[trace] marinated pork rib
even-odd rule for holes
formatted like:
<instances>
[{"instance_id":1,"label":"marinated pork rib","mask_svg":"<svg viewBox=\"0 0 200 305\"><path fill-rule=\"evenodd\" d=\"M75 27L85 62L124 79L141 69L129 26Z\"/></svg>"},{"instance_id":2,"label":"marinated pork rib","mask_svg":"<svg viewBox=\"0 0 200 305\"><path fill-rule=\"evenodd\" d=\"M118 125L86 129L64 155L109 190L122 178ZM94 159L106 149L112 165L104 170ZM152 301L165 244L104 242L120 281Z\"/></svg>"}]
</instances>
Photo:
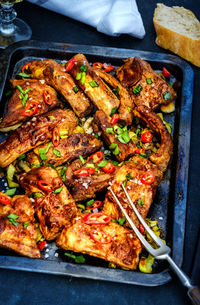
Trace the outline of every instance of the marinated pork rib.
<instances>
[{"instance_id":1,"label":"marinated pork rib","mask_svg":"<svg viewBox=\"0 0 200 305\"><path fill-rule=\"evenodd\" d=\"M11 163L21 155L34 148L35 147L47 142L52 138L53 131L55 127L65 130L67 134L71 134L77 124L77 119L72 111L68 110L57 109L40 116L34 117L29 121L25 123L16 130L11 133L5 141L0 144L0 167L5 167Z\"/></svg>"},{"instance_id":2,"label":"marinated pork rib","mask_svg":"<svg viewBox=\"0 0 200 305\"><path fill-rule=\"evenodd\" d=\"M86 164L83 165L81 161L79 160L75 160L71 165L67 167L66 174L66 179L65 184L71 189L70 191L75 201L79 201L91 198L96 197L96 193L101 191L105 189L108 185L110 180L112 180L113 174L114 173L105 173L102 169L97 166L95 167L99 170L97 172L96 170L93 174L86 176L79 176L75 175L75 172L80 169L86 168Z\"/></svg>"},{"instance_id":3,"label":"marinated pork rib","mask_svg":"<svg viewBox=\"0 0 200 305\"><path fill-rule=\"evenodd\" d=\"M47 112L59 105L60 103L57 98L57 94L55 90L51 87L46 84L42 81L34 80L23 80L11 79L10 81L14 90L13 94L8 103L6 111L0 124L0 131L9 131L8 127L15 125L28 120L31 117L23 114L25 109L31 104L38 104L37 110L34 115L37 116ZM49 101L47 101L47 94L49 97Z\"/></svg>"},{"instance_id":4,"label":"marinated pork rib","mask_svg":"<svg viewBox=\"0 0 200 305\"><path fill-rule=\"evenodd\" d=\"M142 249L140 241L132 231L117 224L112 222L106 225L96 226L83 223L81 216L76 219L73 225L65 228L57 239L57 246L58 246L66 250L70 250L87 254L100 258L113 263L121 267L129 269L136 269L139 261L139 255ZM91 237L92 231L96 232L99 230L106 234L107 238L109 238L110 242L104 244L95 242Z\"/></svg>"},{"instance_id":5,"label":"marinated pork rib","mask_svg":"<svg viewBox=\"0 0 200 305\"><path fill-rule=\"evenodd\" d=\"M127 90L123 87L117 79L110 74L105 72L105 71L97 69L95 69L96 74L100 77L114 89L120 101L120 105L118 111L120 119L125 125L130 125L132 124L133 116L133 110L134 106L133 99L129 94Z\"/></svg>"},{"instance_id":6,"label":"marinated pork rib","mask_svg":"<svg viewBox=\"0 0 200 305\"><path fill-rule=\"evenodd\" d=\"M49 167L43 166L44 167L35 168L25 174L21 175L19 182L25 190L27 195L32 196L37 196L38 192L41 197L35 199L35 208L36 212L40 225L41 230L46 240L53 240L61 231L65 225L69 225L72 221L75 216L77 216L78 210L74 201L66 187L63 183L57 172L53 169Z\"/></svg>"},{"instance_id":7,"label":"marinated pork rib","mask_svg":"<svg viewBox=\"0 0 200 305\"><path fill-rule=\"evenodd\" d=\"M60 92L69 103L74 111L78 117L83 117L87 115L91 112L92 106L88 99L82 91L78 89L73 79L70 74L66 72L64 67L53 60L43 60L41 61L33 61L29 68L32 74L30 75L34 78L41 79L45 79L46 82L52 86L59 92Z\"/></svg>"},{"instance_id":8,"label":"marinated pork rib","mask_svg":"<svg viewBox=\"0 0 200 305\"><path fill-rule=\"evenodd\" d=\"M103 110L106 114L110 115L113 108L118 108L120 103L118 99L112 91L95 72L91 66L89 64L86 58L83 54L78 54L73 57L75 59L75 63L74 67L70 70L70 72L74 78L75 79L77 80L79 86L85 93L97 108Z\"/></svg>"},{"instance_id":9,"label":"marinated pork rib","mask_svg":"<svg viewBox=\"0 0 200 305\"><path fill-rule=\"evenodd\" d=\"M134 103L139 106L140 105L144 105L148 107L153 110L154 110L162 105L170 104L169 103L176 98L176 94L172 87L163 79L151 68L150 64L138 57L133 58L129 58L124 60L124 64L116 70L116 74L118 78L124 87L127 88L134 98Z\"/></svg>"},{"instance_id":10,"label":"marinated pork rib","mask_svg":"<svg viewBox=\"0 0 200 305\"><path fill-rule=\"evenodd\" d=\"M40 148L44 148L43 149L48 152L46 154L47 160L43 162L47 164L53 164L55 167L66 162L69 162L75 159L79 158L79 156L85 157L95 152L101 148L102 144L93 136L88 134L84 134L76 133L78 134L73 134L67 138L61 139L59 145L55 149L60 153L55 154L53 144L49 148L49 144L45 144L40 146L36 148L31 152L27 154L27 158L31 166L35 164L40 164L42 160L41 161L40 154Z\"/></svg>"},{"instance_id":11,"label":"marinated pork rib","mask_svg":"<svg viewBox=\"0 0 200 305\"><path fill-rule=\"evenodd\" d=\"M23 195L17 195L12 198L10 204L6 205L0 204L0 247L15 251L19 254L33 258L41 258L40 251L36 243L37 235L37 230L34 217L34 210L33 205L31 201L27 196ZM2 196L6 194L1 193Z\"/></svg>"},{"instance_id":12,"label":"marinated pork rib","mask_svg":"<svg viewBox=\"0 0 200 305\"><path fill-rule=\"evenodd\" d=\"M149 158L152 162L156 164L161 171L165 171L166 170L172 154L173 152L173 142L171 136L165 126L161 119L158 115L151 111L145 106L140 106L136 107L134 111L134 114L144 122L154 131L160 136L161 143L159 148L156 153L153 153Z\"/></svg>"},{"instance_id":13,"label":"marinated pork rib","mask_svg":"<svg viewBox=\"0 0 200 305\"><path fill-rule=\"evenodd\" d=\"M115 143L119 149L119 153L115 154L115 156L119 161L123 161L129 157L134 155L137 148L135 144L133 144L130 140L127 144L123 143L122 143L118 140L117 133L114 132L114 125L118 127L118 124L111 124L111 120L109 116L108 116L102 111L96 111L93 122L93 127L96 133L98 131L102 132L102 136L106 144L109 146L113 143ZM109 128L110 130L112 129L113 134L108 132Z\"/></svg>"},{"instance_id":14,"label":"marinated pork rib","mask_svg":"<svg viewBox=\"0 0 200 305\"><path fill-rule=\"evenodd\" d=\"M149 161L138 156L134 156L133 158L119 169L114 177L111 187L126 211L136 226L139 226L139 221L133 210L129 204L125 194L121 186L125 181L126 185L126 189L129 195L142 217L146 218L148 212L151 205L157 189L157 187L163 176L161 171L157 167ZM111 217L117 220L120 219L123 215L120 209L112 196L111 192L109 190L105 199L103 210L104 213L113 216Z\"/></svg>"}]
</instances>

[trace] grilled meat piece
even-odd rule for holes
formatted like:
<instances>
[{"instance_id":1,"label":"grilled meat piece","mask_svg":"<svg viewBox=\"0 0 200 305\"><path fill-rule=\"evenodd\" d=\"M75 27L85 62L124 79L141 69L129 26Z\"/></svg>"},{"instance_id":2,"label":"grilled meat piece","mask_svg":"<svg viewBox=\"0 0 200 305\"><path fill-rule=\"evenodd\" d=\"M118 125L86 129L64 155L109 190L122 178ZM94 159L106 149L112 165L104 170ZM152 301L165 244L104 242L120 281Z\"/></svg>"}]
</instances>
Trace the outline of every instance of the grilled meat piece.
<instances>
[{"instance_id":1,"label":"grilled meat piece","mask_svg":"<svg viewBox=\"0 0 200 305\"><path fill-rule=\"evenodd\" d=\"M134 111L134 114L144 122L154 131L160 136L161 142L160 146L156 153L153 153L149 158L152 162L156 164L161 171L165 171L166 170L172 154L173 152L173 142L171 136L165 126L161 119L158 115L151 111L145 106L140 106L136 107Z\"/></svg>"},{"instance_id":2,"label":"grilled meat piece","mask_svg":"<svg viewBox=\"0 0 200 305\"><path fill-rule=\"evenodd\" d=\"M106 188L111 180L112 180L113 174L107 173L104 172L100 167L96 166L97 169L98 167L98 171L96 171L92 174L87 176L80 176L80 177L74 174L74 172L82 168L86 167L85 163L84 166L80 160L75 160L71 165L67 167L66 174L66 179L65 184L71 188L71 193L75 201L79 201L84 200L90 198L96 197L96 193L101 191Z\"/></svg>"},{"instance_id":3,"label":"grilled meat piece","mask_svg":"<svg viewBox=\"0 0 200 305\"><path fill-rule=\"evenodd\" d=\"M117 144L119 149L119 154L114 155L119 161L123 161L129 157L134 155L137 148L135 144L132 143L132 141L129 141L128 144L121 143L118 139L117 134L108 133L108 128L113 130L114 133L114 125L118 126L118 124L111 124L110 121L111 121L110 117L103 112L104 111L96 111L93 122L92 121L93 127L95 132L99 131L102 132L102 136L106 144L109 146L113 143Z\"/></svg>"},{"instance_id":4,"label":"grilled meat piece","mask_svg":"<svg viewBox=\"0 0 200 305\"><path fill-rule=\"evenodd\" d=\"M25 123L16 130L11 133L5 141L0 144L0 167L5 167L11 163L16 159L22 154L43 143L45 143L52 138L52 133L54 128L57 127L61 129L65 129L67 134L71 134L77 124L77 119L72 111L68 110L57 109L40 116L34 117L29 121Z\"/></svg>"},{"instance_id":5,"label":"grilled meat piece","mask_svg":"<svg viewBox=\"0 0 200 305\"><path fill-rule=\"evenodd\" d=\"M130 125L132 124L133 116L133 110L134 106L133 99L129 94L127 90L123 87L117 79L110 74L105 72L105 71L97 69L95 69L96 74L100 77L107 83L115 89L116 94L120 101L120 105L118 111L120 119L125 125Z\"/></svg>"},{"instance_id":6,"label":"grilled meat piece","mask_svg":"<svg viewBox=\"0 0 200 305\"><path fill-rule=\"evenodd\" d=\"M139 223L138 219L133 210L129 204L121 185L126 181L126 189L130 197L141 215L145 219L151 205L157 189L157 187L162 178L162 172L158 169L156 165L152 164L149 160L144 159L138 156L134 156L131 160L121 167L117 172L112 182L112 189L116 195L126 211L136 226L138 227ZM123 215L120 209L114 199L110 191L106 195L103 211L105 213L112 216L112 218L116 219L120 219ZM145 173L152 173L155 178L151 184L145 184L141 182L141 179Z\"/></svg>"},{"instance_id":7,"label":"grilled meat piece","mask_svg":"<svg viewBox=\"0 0 200 305\"><path fill-rule=\"evenodd\" d=\"M121 267L132 269L136 269L139 261L139 254L142 248L139 240L133 232L128 229L121 226L115 223L111 222L109 224L105 225L98 226L85 224L82 220L80 215L76 220L73 225L65 228L57 239L56 244L60 247L66 250L71 250L75 252L79 252L91 255L105 260L113 263ZM105 233L110 237L110 242L106 244L96 243L91 237L91 230L99 230L99 229Z\"/></svg>"},{"instance_id":8,"label":"grilled meat piece","mask_svg":"<svg viewBox=\"0 0 200 305\"><path fill-rule=\"evenodd\" d=\"M27 256L33 258L41 258L40 251L36 243L37 234L37 230L34 217L34 210L33 205L31 201L27 196L23 195L15 195L11 200L11 204L5 206L5 205L0 204L0 247L15 251L21 255ZM13 217L15 218L13 222Z\"/></svg>"},{"instance_id":9,"label":"grilled meat piece","mask_svg":"<svg viewBox=\"0 0 200 305\"><path fill-rule=\"evenodd\" d=\"M124 64L116 70L116 74L123 86L125 86L134 97L134 103L139 106L140 105L144 105L148 107L152 110L154 110L162 105L168 104L176 98L176 94L172 87L161 77L151 68L150 64L138 57L130 58L126 59Z\"/></svg>"},{"instance_id":10,"label":"grilled meat piece","mask_svg":"<svg viewBox=\"0 0 200 305\"><path fill-rule=\"evenodd\" d=\"M72 221L75 216L77 216L78 210L74 201L69 192L56 171L50 167L44 166L43 167L35 168L25 174L21 175L19 182L29 196L32 196L33 193L41 193L41 197L35 199L35 206L36 212L40 225L41 230L46 240L53 240L61 231L65 225L69 225ZM41 181L45 181L52 190L47 191L39 185Z\"/></svg>"},{"instance_id":11,"label":"grilled meat piece","mask_svg":"<svg viewBox=\"0 0 200 305\"><path fill-rule=\"evenodd\" d=\"M28 160L31 165L36 164L40 164L41 162L39 151L40 147L49 152L46 153L47 159L44 163L52 164L55 166L57 166L64 163L65 162L69 162L75 159L79 158L79 156L85 157L95 152L101 148L102 144L93 136L88 134L84 134L76 133L78 134L73 134L67 138L61 139L59 144L56 148L56 150L60 152L60 156L56 156L54 152L54 147L55 146L51 145L48 151L48 146L50 144L45 144L38 147L28 154L27 157Z\"/></svg>"},{"instance_id":12,"label":"grilled meat piece","mask_svg":"<svg viewBox=\"0 0 200 305\"><path fill-rule=\"evenodd\" d=\"M78 117L83 117L87 115L91 112L92 106L88 99L85 95L80 89L76 92L77 91L73 89L77 86L76 85L73 79L70 74L66 72L64 67L53 60L44 60L40 61L33 61L30 66L31 76L34 78L45 79L46 82L57 90L68 102Z\"/></svg>"},{"instance_id":13,"label":"grilled meat piece","mask_svg":"<svg viewBox=\"0 0 200 305\"><path fill-rule=\"evenodd\" d=\"M111 112L114 107L118 108L120 103L119 102L119 101L115 95L112 91L95 72L91 66L89 64L86 58L83 54L78 54L73 57L76 61L74 67L69 71L72 75L77 81L80 88L82 89L92 102L97 108L102 110L110 116ZM79 80L77 80L77 79L79 75L83 77ZM81 71L84 66L86 71Z\"/></svg>"},{"instance_id":14,"label":"grilled meat piece","mask_svg":"<svg viewBox=\"0 0 200 305\"><path fill-rule=\"evenodd\" d=\"M30 117L23 114L23 110L31 103L38 103L38 109L34 116L40 115L49 111L59 105L60 103L57 98L57 94L55 90L51 87L46 84L42 81L34 80L23 80L11 79L10 81L14 90L13 94L8 103L6 111L0 124L0 131L9 131L8 127L15 125L28 120ZM49 94L51 98L51 104L45 103L44 96L45 92ZM23 91L28 93L21 94L23 93L15 86L20 86ZM22 99L27 95L27 99Z\"/></svg>"}]
</instances>

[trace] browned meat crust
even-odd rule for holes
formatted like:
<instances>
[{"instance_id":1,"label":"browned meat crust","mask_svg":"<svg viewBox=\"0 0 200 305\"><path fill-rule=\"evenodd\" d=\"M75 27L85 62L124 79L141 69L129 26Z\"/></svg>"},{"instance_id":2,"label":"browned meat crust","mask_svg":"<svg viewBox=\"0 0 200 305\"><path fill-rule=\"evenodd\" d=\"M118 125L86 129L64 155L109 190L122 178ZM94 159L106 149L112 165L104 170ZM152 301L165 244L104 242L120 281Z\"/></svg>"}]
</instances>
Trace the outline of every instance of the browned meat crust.
<instances>
[{"instance_id":1,"label":"browned meat crust","mask_svg":"<svg viewBox=\"0 0 200 305\"><path fill-rule=\"evenodd\" d=\"M119 169L114 177L111 187L126 211L136 226L139 226L139 222L133 210L130 206L123 190L121 186L124 181L127 181L126 185L126 189L129 195L142 217L146 218L148 212L151 205L157 189L157 187L163 176L161 171L157 167L149 161L138 156L134 156L133 158ZM103 212L110 215L115 219L120 219L123 215L120 209L112 196L111 192L109 190L106 196L104 205ZM146 185L141 182L141 178L145 173L150 171L155 175L155 179L152 184Z\"/></svg>"},{"instance_id":2,"label":"browned meat crust","mask_svg":"<svg viewBox=\"0 0 200 305\"><path fill-rule=\"evenodd\" d=\"M128 92L120 83L117 79L110 74L105 72L105 71L97 69L94 69L97 75L101 77L102 79L116 90L118 90L118 94L120 102L120 106L118 110L119 115L122 122L127 125L131 125L132 124L133 116L133 111L134 105L132 97L130 96Z\"/></svg>"},{"instance_id":3,"label":"browned meat crust","mask_svg":"<svg viewBox=\"0 0 200 305\"><path fill-rule=\"evenodd\" d=\"M141 105L141 106L136 107L134 111L135 116L139 117L143 122L144 122L154 131L160 136L161 143L159 148L156 153L154 153L150 156L150 160L158 166L158 167L161 171L165 171L166 170L172 154L173 152L173 142L171 136L159 116L151 111L146 107Z\"/></svg>"},{"instance_id":4,"label":"browned meat crust","mask_svg":"<svg viewBox=\"0 0 200 305\"><path fill-rule=\"evenodd\" d=\"M46 154L48 160L44 161L47 164L52 164L55 166L57 166L64 163L65 162L69 162L75 159L79 158L79 156L85 157L91 154L92 154L101 148L102 144L93 136L88 134L84 134L76 133L78 134L73 134L67 138L61 139L59 144L56 148L56 150L60 152L60 156L56 156L54 152L54 148L52 144L48 151ZM40 164L41 162L39 151L39 148L43 148L47 151L49 143L35 148L33 152L28 153L27 158L29 162L31 165L35 164L35 158L38 160L36 164Z\"/></svg>"},{"instance_id":5,"label":"browned meat crust","mask_svg":"<svg viewBox=\"0 0 200 305\"><path fill-rule=\"evenodd\" d=\"M70 187L71 189L70 191L75 201L79 201L91 198L96 197L96 193L101 191L107 187L109 183L110 180L112 180L113 174L106 173L100 168L98 168L98 172L95 172L94 174L87 176L78 177L74 175L74 171L75 171L81 168L85 168L85 165L82 164L80 160L75 160L71 165L67 167L66 176L66 182L65 180L66 185Z\"/></svg>"},{"instance_id":6,"label":"browned meat crust","mask_svg":"<svg viewBox=\"0 0 200 305\"><path fill-rule=\"evenodd\" d=\"M61 179L55 170L49 167L43 166L44 167L35 168L25 174L21 175L19 182L29 196L35 193L40 192L45 197L37 198L35 200L36 212L40 225L41 230L46 240L53 240L61 231L65 225L69 225L77 214L78 210L74 201L66 187L63 183ZM38 184L38 180L43 180L51 184L52 188L52 191L46 192L41 189ZM60 188L62 188L59 193L55 192Z\"/></svg>"},{"instance_id":7,"label":"browned meat crust","mask_svg":"<svg viewBox=\"0 0 200 305\"><path fill-rule=\"evenodd\" d=\"M81 72L80 67L84 65L88 69L84 72L86 77L84 83L79 80L77 81L79 86L85 93L97 108L102 110L109 115L110 115L112 110L114 107L118 108L120 103L119 102L119 101L115 95L109 87L105 84L101 78L97 76L97 75L93 69L89 64L86 58L83 54L78 54L74 56L74 58L76 62L73 68L70 72L74 78L75 79L77 78L77 74ZM93 81L97 82L97 86L93 87L89 83Z\"/></svg>"},{"instance_id":8,"label":"browned meat crust","mask_svg":"<svg viewBox=\"0 0 200 305\"><path fill-rule=\"evenodd\" d=\"M52 138L52 132L55 127L58 127L62 129L65 129L68 134L71 134L77 124L77 119L72 111L68 110L57 109L40 116L34 117L29 121L25 123L16 130L11 133L5 141L0 144L0 166L5 167L11 163L16 159L22 154L43 143L45 143Z\"/></svg>"},{"instance_id":9,"label":"browned meat crust","mask_svg":"<svg viewBox=\"0 0 200 305\"><path fill-rule=\"evenodd\" d=\"M96 131L100 131L102 132L102 136L106 144L109 146L113 143L117 143L119 150L119 154L115 156L119 161L123 161L129 157L134 155L137 148L135 144L133 144L131 140L128 144L124 144L119 141L116 135L116 134L107 133L106 130L108 128L112 128L112 130L114 126L110 122L111 118L102 111L100 110L96 111L93 122L92 122L94 130ZM118 123L114 125L118 126Z\"/></svg>"},{"instance_id":10,"label":"browned meat crust","mask_svg":"<svg viewBox=\"0 0 200 305\"><path fill-rule=\"evenodd\" d=\"M32 102L36 103L40 106L34 116L40 115L49 111L59 105L60 103L57 98L57 93L53 88L42 82L37 80L21 80L11 79L10 81L14 89L13 94L8 103L6 111L0 124L0 130L7 127L12 126L21 122L27 121L30 117L23 115L22 112L29 103ZM22 98L20 98L20 92L16 85L19 85L23 91L30 89L27 93L28 94L28 98L24 107L22 104ZM47 105L44 100L43 95L43 91L48 91L51 97L52 101L52 105Z\"/></svg>"},{"instance_id":11,"label":"browned meat crust","mask_svg":"<svg viewBox=\"0 0 200 305\"><path fill-rule=\"evenodd\" d=\"M37 230L34 217L34 210L33 205L31 201L27 196L23 195L14 196L11 200L11 204L4 206L0 203L0 247L15 251L16 252L21 255L27 256L33 258L42 258L38 247L36 243L37 234ZM8 215L13 214L17 216L15 225L9 222ZM27 227L23 225L28 223Z\"/></svg>"},{"instance_id":12,"label":"browned meat crust","mask_svg":"<svg viewBox=\"0 0 200 305\"><path fill-rule=\"evenodd\" d=\"M76 85L73 79L70 74L66 72L64 67L53 60L44 60L40 61L32 61L30 68L32 74L30 75L34 78L45 79L46 82L52 86L59 92L60 92L69 103L74 111L78 117L83 117L89 114L92 110L92 106L87 98L84 93L79 89L77 93L73 89Z\"/></svg>"},{"instance_id":13,"label":"browned meat crust","mask_svg":"<svg viewBox=\"0 0 200 305\"><path fill-rule=\"evenodd\" d=\"M100 229L111 237L111 242L107 244L100 244L95 242L90 236L90 230L99 228L97 226L84 224L81 218L82 217L78 217L72 226L65 228L57 239L57 245L62 248L66 250L71 250L76 252L80 252L94 256L105 260L113 263L121 267L132 269L136 269L139 261L139 254L142 248L139 240L133 232L115 223L111 222L107 225L101 225Z\"/></svg>"},{"instance_id":14,"label":"browned meat crust","mask_svg":"<svg viewBox=\"0 0 200 305\"><path fill-rule=\"evenodd\" d=\"M176 98L176 94L172 87L170 87L168 83L163 79L151 68L150 64L138 57L130 58L126 59L124 64L116 70L116 74L123 86L125 86L134 97L134 103L139 106L140 105L144 105L148 107L153 110L164 104L165 105L169 103ZM139 92L133 93L132 89L138 89L138 86L140 86ZM147 79L150 79L150 84L148 83Z\"/></svg>"}]
</instances>

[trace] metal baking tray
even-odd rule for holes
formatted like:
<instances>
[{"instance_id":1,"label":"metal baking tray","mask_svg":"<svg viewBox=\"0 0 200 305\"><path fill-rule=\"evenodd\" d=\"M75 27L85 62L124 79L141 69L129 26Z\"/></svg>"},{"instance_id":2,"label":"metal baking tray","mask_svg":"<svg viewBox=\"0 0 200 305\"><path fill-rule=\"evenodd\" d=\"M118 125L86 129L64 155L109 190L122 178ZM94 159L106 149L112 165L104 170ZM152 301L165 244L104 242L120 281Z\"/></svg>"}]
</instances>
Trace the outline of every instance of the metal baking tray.
<instances>
[{"instance_id":1,"label":"metal baking tray","mask_svg":"<svg viewBox=\"0 0 200 305\"><path fill-rule=\"evenodd\" d=\"M173 55L141 51L129 49L67 44L46 42L30 41L16 43L3 51L0 57L0 115L2 115L5 105L5 93L8 87L9 79L15 76L20 70L25 63L35 59L54 59L58 61L67 60L75 54L80 53L84 53L90 62L103 62L110 63L115 66L121 65L124 58L138 56L150 63L155 70L161 70L164 65L172 74L175 79L181 84L178 93L178 97L176 101L176 109L174 113L166 115L165 119L173 125L174 154L168 169L163 179L158 188L157 193L149 213L150 218L159 220L159 225L164 232L167 243L172 249L172 257L179 266L182 266L183 257L187 200L189 159L192 109L193 83L193 70L185 61ZM32 259L21 257L14 253L2 249L0 253L0 268L20 270L78 277L102 280L147 286L155 286L164 284L170 281L171 277L166 264L159 261L154 273L150 274L146 274L136 271L127 271L120 269L112 269L108 268L108 264L100 260L88 256L84 265L69 263L63 254L55 255L56 248L55 243L48 244L48 255L44 255L42 259ZM6 137L2 134L0 134L0 142ZM0 187L4 187L5 180L2 179Z\"/></svg>"}]
</instances>

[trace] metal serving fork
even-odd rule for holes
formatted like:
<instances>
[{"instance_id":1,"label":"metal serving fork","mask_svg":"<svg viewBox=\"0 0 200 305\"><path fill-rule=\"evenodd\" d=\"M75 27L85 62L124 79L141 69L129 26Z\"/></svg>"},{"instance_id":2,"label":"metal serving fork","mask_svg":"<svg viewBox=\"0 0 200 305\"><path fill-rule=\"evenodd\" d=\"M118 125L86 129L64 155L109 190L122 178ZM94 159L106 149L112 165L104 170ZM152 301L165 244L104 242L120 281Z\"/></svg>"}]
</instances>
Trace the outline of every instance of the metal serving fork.
<instances>
[{"instance_id":1,"label":"metal serving fork","mask_svg":"<svg viewBox=\"0 0 200 305\"><path fill-rule=\"evenodd\" d=\"M200 305L200 289L196 286L192 285L190 280L186 274L179 268L169 255L171 249L160 240L150 228L142 217L133 203L124 186L123 184L122 187L130 204L134 211L140 222L156 244L157 244L158 248L156 249L152 248L152 247L147 241L134 224L128 215L118 199L110 186L109 190L111 191L111 192L115 200L119 206L123 213L126 219L137 236L140 240L143 245L150 254L157 259L163 259L167 260L170 265L171 269L175 272L184 286L188 288L188 295L193 303L194 304L196 305Z\"/></svg>"}]
</instances>

